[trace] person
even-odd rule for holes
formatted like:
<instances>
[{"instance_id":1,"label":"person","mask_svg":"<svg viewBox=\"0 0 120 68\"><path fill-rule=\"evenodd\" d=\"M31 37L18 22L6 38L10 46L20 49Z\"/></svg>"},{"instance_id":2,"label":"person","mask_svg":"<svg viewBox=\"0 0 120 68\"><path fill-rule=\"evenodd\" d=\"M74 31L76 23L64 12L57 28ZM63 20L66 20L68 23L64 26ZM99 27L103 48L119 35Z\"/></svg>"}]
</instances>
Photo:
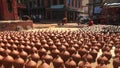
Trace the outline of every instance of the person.
<instances>
[{"instance_id":1,"label":"person","mask_svg":"<svg viewBox=\"0 0 120 68\"><path fill-rule=\"evenodd\" d=\"M64 17L62 20L62 25L66 24L67 22L67 17Z\"/></svg>"},{"instance_id":2,"label":"person","mask_svg":"<svg viewBox=\"0 0 120 68\"><path fill-rule=\"evenodd\" d=\"M79 26L82 21L81 17L82 19L82 16L78 16L77 19L77 23Z\"/></svg>"},{"instance_id":3,"label":"person","mask_svg":"<svg viewBox=\"0 0 120 68\"><path fill-rule=\"evenodd\" d=\"M42 17L41 13L38 17L39 19L39 23L41 21Z\"/></svg>"},{"instance_id":4,"label":"person","mask_svg":"<svg viewBox=\"0 0 120 68\"><path fill-rule=\"evenodd\" d=\"M95 23L94 22L91 18L88 25L91 26Z\"/></svg>"}]
</instances>

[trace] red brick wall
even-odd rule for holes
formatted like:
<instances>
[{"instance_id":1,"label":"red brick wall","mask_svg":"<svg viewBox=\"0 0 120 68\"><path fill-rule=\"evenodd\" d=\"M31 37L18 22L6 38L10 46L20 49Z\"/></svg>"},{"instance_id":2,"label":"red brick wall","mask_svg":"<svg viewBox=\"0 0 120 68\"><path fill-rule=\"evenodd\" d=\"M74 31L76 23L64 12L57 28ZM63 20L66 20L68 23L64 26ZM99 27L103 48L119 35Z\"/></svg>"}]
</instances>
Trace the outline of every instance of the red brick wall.
<instances>
[{"instance_id":1,"label":"red brick wall","mask_svg":"<svg viewBox=\"0 0 120 68\"><path fill-rule=\"evenodd\" d=\"M0 0L1 2L0 1L0 6L3 6L1 7L0 8L0 12L1 10L0 14L2 15L3 20L17 20L18 19L17 6L16 0L12 0L12 5L13 11L11 12L9 12L8 7L7 0Z\"/></svg>"},{"instance_id":2,"label":"red brick wall","mask_svg":"<svg viewBox=\"0 0 120 68\"><path fill-rule=\"evenodd\" d=\"M11 31L15 31L17 27L17 26L21 26L25 29L27 29L27 26L31 26L33 29L33 22L31 21L23 21L21 22L13 22L9 23L7 22L1 23L0 21L0 31L9 31L7 30Z\"/></svg>"}]
</instances>

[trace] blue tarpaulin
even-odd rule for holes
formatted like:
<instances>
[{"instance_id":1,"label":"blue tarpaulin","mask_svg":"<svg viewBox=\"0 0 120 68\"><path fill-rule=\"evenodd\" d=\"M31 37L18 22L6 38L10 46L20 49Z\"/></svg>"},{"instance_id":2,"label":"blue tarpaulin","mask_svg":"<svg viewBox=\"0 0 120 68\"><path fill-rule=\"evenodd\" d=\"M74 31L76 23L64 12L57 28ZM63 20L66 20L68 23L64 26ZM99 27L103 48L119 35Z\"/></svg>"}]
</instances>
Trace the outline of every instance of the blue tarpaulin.
<instances>
[{"instance_id":1,"label":"blue tarpaulin","mask_svg":"<svg viewBox=\"0 0 120 68\"><path fill-rule=\"evenodd\" d=\"M53 5L49 8L56 9L64 8L64 5Z\"/></svg>"}]
</instances>

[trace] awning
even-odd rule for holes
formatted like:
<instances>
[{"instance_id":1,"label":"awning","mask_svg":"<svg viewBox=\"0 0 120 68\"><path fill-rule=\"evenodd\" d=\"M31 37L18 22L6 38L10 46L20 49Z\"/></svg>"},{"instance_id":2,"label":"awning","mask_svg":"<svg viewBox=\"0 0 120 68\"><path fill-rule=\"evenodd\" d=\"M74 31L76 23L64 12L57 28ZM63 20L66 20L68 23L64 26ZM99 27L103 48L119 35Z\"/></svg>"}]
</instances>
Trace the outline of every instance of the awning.
<instances>
[{"instance_id":1,"label":"awning","mask_svg":"<svg viewBox=\"0 0 120 68\"><path fill-rule=\"evenodd\" d=\"M104 6L113 7L120 7L120 1L118 0L106 0Z\"/></svg>"},{"instance_id":2,"label":"awning","mask_svg":"<svg viewBox=\"0 0 120 68\"><path fill-rule=\"evenodd\" d=\"M53 5L49 8L54 9L59 9L64 8L64 5Z\"/></svg>"}]
</instances>

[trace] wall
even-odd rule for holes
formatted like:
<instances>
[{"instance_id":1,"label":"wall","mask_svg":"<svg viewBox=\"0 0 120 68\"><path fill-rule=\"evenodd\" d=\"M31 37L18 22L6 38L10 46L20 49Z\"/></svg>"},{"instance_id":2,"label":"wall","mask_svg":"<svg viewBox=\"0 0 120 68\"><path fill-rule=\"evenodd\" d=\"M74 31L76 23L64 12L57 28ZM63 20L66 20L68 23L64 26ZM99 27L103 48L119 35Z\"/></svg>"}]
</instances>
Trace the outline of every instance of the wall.
<instances>
[{"instance_id":1,"label":"wall","mask_svg":"<svg viewBox=\"0 0 120 68\"><path fill-rule=\"evenodd\" d=\"M1 0L0 4L1 2L0 6L1 6L3 7L0 7L1 11L0 13L2 17L1 16L2 20L17 20L18 18L17 11L17 7L16 0L12 0L12 5L11 5L13 10L10 12L9 13L8 6L9 8L7 1L8 0Z\"/></svg>"}]
</instances>

